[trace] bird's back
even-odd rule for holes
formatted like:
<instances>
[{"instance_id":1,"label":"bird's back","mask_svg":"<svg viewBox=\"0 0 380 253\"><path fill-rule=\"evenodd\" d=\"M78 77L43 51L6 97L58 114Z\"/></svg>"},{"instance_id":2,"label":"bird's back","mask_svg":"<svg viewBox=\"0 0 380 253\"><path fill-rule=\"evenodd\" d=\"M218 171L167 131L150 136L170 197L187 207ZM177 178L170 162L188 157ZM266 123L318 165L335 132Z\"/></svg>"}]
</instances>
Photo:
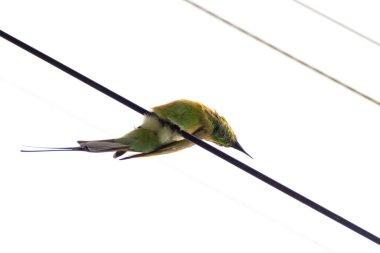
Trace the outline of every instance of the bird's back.
<instances>
[{"instance_id":1,"label":"bird's back","mask_svg":"<svg viewBox=\"0 0 380 253\"><path fill-rule=\"evenodd\" d=\"M187 100L177 100L166 104L159 106L153 108L153 112L160 118L168 121L179 126L183 130L190 133L197 131L200 128L204 128L207 132L211 132L213 128L212 116L211 113L212 113L211 109L200 103Z\"/></svg>"}]
</instances>

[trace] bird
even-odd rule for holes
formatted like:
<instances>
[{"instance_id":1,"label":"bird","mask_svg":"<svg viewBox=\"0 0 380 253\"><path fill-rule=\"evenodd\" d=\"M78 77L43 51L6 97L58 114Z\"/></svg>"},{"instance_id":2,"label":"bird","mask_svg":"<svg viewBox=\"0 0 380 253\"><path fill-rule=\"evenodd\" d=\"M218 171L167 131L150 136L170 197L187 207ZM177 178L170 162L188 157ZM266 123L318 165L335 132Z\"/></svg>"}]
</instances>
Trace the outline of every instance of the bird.
<instances>
[{"instance_id":1,"label":"bird","mask_svg":"<svg viewBox=\"0 0 380 253\"><path fill-rule=\"evenodd\" d=\"M177 130L168 125L176 126L181 130L186 132L200 139L211 142L223 147L231 147L242 152L252 158L242 147L239 143L233 130L225 118L221 116L215 111L201 103L184 99L180 99L158 106L152 108L152 113L144 116L143 124L119 138L89 141L78 141L79 146L74 147L54 148L39 148L32 150L20 150L23 152L38 152L61 151L83 151L95 153L108 152L114 152L113 157L118 158L122 156L127 152L136 152L137 154L130 155L119 159L124 160L139 157L145 157L173 153L184 149L193 146L192 142L182 137Z\"/></svg>"}]
</instances>

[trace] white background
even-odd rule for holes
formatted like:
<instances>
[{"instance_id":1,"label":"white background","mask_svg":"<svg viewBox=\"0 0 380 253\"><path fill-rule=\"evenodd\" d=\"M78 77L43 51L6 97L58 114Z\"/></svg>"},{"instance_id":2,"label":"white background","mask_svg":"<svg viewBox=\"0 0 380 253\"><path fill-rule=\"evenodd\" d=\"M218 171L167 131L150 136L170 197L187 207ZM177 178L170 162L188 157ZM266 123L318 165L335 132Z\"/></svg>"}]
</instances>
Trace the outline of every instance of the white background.
<instances>
[{"instance_id":1,"label":"white background","mask_svg":"<svg viewBox=\"0 0 380 253\"><path fill-rule=\"evenodd\" d=\"M111 154L65 153L19 153L22 145L49 146L74 146L76 141L119 137L140 124L143 117L0 38L0 82L1 148L0 177L0 252L379 252L379 246L274 189L244 172L197 147L166 156L120 161L112 159ZM12 1L1 1L0 28L59 60L147 109L180 98L196 100L214 108L231 123L243 147L256 159L252 160L231 148L223 150L375 234L380 235L379 203L380 183L380 107L370 102L265 46L180 0L100 1ZM355 35L291 1L235 1L198 0L200 4L303 60L380 101L380 47ZM380 42L378 1L305 1L307 4Z\"/></svg>"}]
</instances>

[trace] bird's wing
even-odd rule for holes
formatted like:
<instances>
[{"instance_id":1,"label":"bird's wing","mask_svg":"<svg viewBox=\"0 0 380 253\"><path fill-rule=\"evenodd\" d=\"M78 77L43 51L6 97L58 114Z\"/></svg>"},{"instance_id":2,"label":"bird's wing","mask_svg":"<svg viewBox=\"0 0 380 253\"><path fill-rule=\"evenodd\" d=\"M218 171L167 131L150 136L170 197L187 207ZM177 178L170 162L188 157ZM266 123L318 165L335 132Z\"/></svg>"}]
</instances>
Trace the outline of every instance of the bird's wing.
<instances>
[{"instance_id":1,"label":"bird's wing","mask_svg":"<svg viewBox=\"0 0 380 253\"><path fill-rule=\"evenodd\" d=\"M176 141L172 142L162 146L155 150L150 152L145 153L141 153L122 158L119 160L125 160L133 158L142 157L146 157L172 153L190 147L195 144L190 141L183 139L184 140ZM193 135L198 138L201 139L205 138L207 136L207 132L202 128L201 128L197 130L191 135Z\"/></svg>"}]
</instances>

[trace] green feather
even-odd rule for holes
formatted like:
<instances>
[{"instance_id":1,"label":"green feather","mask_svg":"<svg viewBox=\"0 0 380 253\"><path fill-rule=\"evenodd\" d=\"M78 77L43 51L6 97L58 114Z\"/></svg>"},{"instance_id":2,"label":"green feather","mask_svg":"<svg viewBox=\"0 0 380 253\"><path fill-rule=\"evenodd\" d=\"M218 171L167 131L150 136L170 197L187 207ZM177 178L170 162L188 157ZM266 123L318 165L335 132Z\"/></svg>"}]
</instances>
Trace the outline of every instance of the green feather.
<instances>
[{"instance_id":1,"label":"green feather","mask_svg":"<svg viewBox=\"0 0 380 253\"><path fill-rule=\"evenodd\" d=\"M104 152L115 151L114 157L118 157L128 151L140 153L131 157L139 157L170 153L178 151L193 145L193 144L160 122L158 118L154 116L146 116L142 125L121 137L116 139L101 140L95 141L79 141L79 147L67 148L59 148L43 150L41 151L76 151L99 152ZM200 103L187 100L177 100L166 104L159 106L153 108L153 113L161 119L172 123L180 127L180 129L194 135L198 138L207 140L226 147L233 147L245 153L246 153L237 142L236 137L228 122L215 111Z\"/></svg>"}]
</instances>

